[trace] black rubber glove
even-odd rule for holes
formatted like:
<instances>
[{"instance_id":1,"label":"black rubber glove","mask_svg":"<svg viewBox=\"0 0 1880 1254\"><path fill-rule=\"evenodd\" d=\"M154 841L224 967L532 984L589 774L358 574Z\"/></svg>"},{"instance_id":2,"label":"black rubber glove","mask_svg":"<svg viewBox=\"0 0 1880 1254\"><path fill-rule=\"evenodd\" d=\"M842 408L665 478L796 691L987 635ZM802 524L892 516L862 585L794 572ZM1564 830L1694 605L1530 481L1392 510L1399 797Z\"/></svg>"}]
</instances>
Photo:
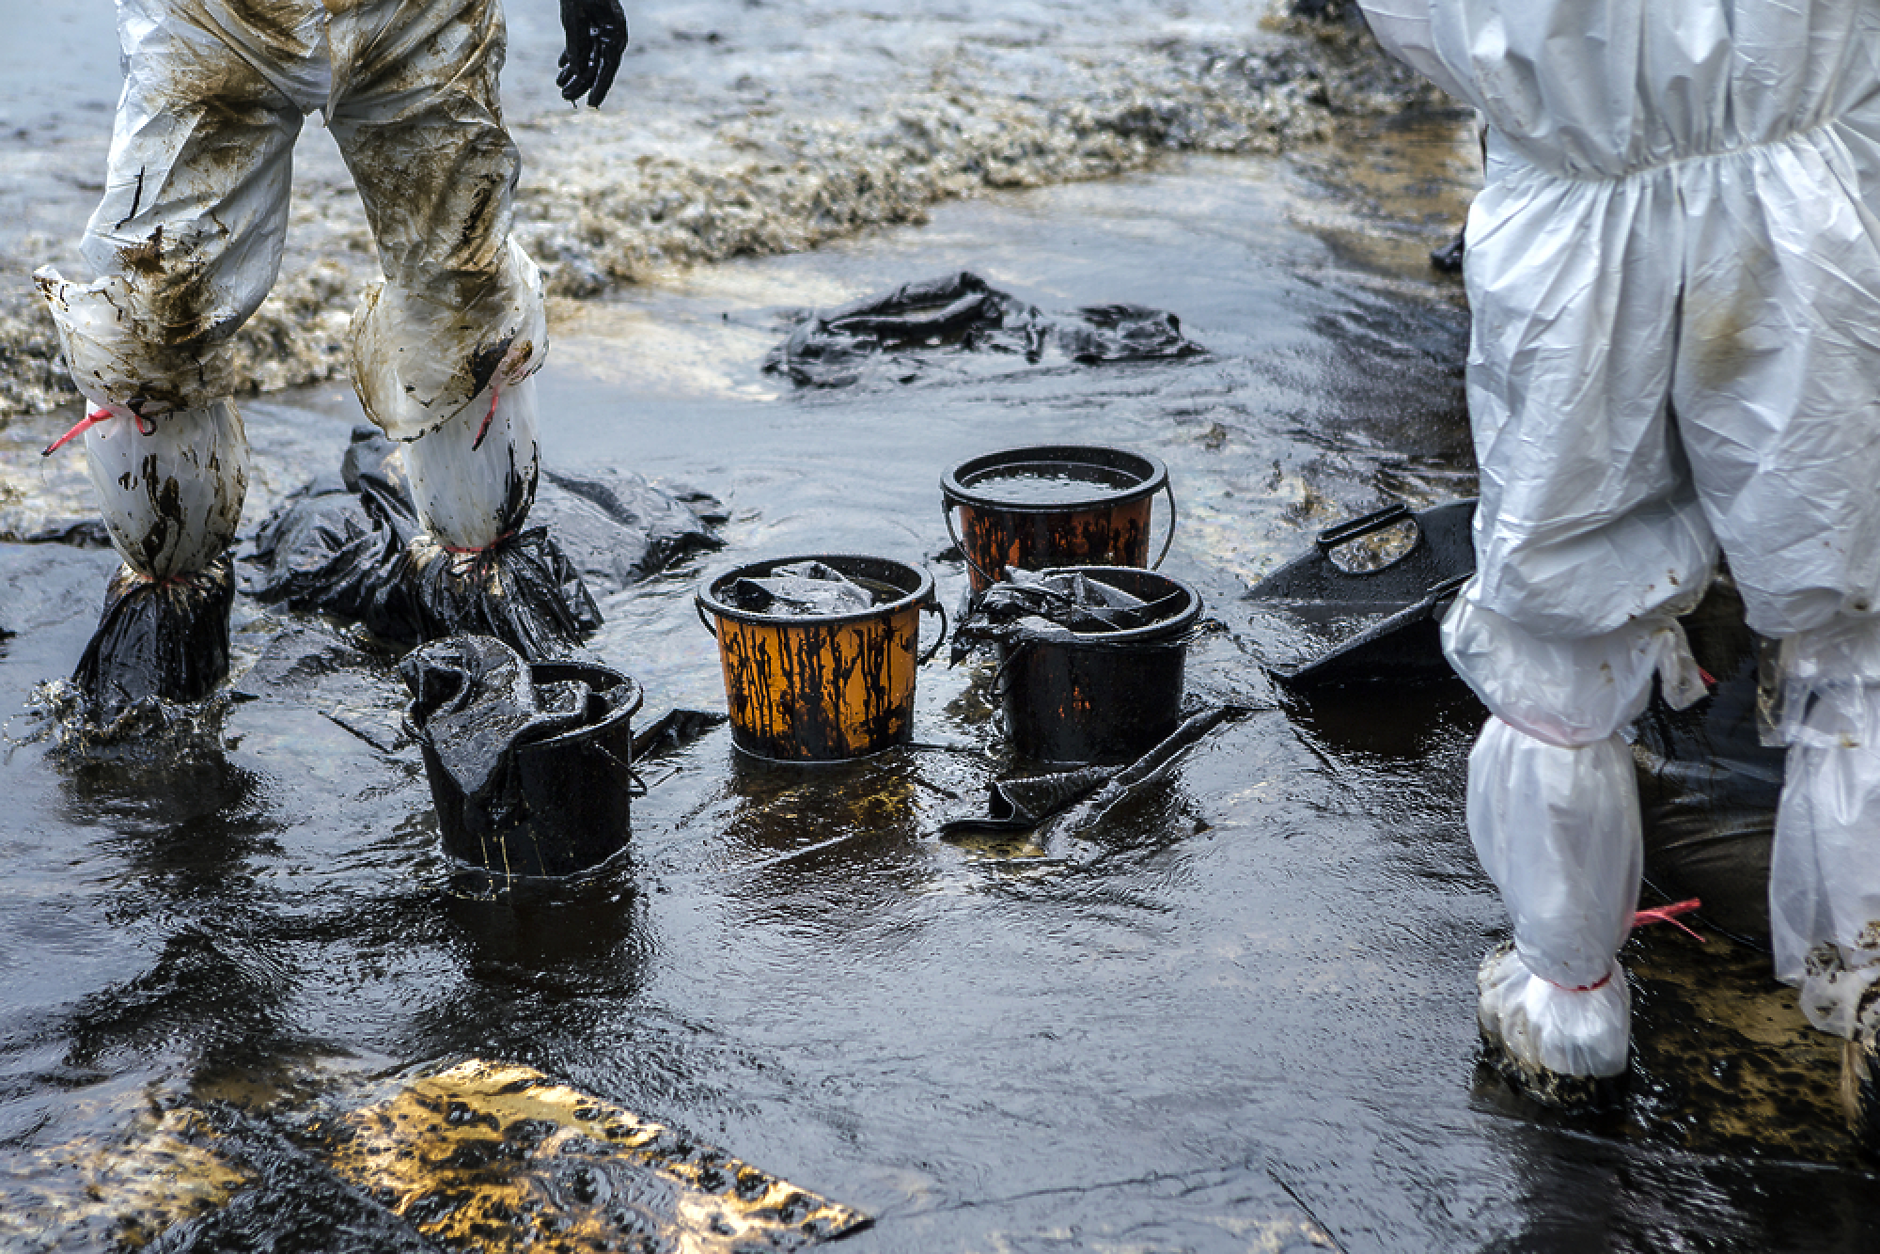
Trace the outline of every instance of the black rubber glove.
<instances>
[{"instance_id":1,"label":"black rubber glove","mask_svg":"<svg viewBox=\"0 0 1880 1254\"><path fill-rule=\"evenodd\" d=\"M619 0L560 0L560 12L567 45L559 60L560 71L556 83L564 99L576 103L585 93L589 106L599 107L610 88L629 40L628 23Z\"/></svg>"}]
</instances>

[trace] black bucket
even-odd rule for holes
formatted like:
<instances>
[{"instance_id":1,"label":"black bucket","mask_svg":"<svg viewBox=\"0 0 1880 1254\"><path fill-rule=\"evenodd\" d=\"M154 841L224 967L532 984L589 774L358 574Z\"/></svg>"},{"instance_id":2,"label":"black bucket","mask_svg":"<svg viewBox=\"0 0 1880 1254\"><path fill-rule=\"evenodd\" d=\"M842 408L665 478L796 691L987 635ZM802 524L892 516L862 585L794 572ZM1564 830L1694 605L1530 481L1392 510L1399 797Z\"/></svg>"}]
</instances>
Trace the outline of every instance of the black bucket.
<instances>
[{"instance_id":1,"label":"black bucket","mask_svg":"<svg viewBox=\"0 0 1880 1254\"><path fill-rule=\"evenodd\" d=\"M1039 762L1065 764L1131 762L1170 735L1180 723L1187 642L1203 608L1198 594L1185 583L1148 570L1119 567L1075 567L1043 572L1047 574L1081 573L1089 580L1109 585L1157 608L1157 618L1144 627L1032 639L999 648L998 689L1007 736L1020 755Z\"/></svg>"},{"instance_id":2,"label":"black bucket","mask_svg":"<svg viewBox=\"0 0 1880 1254\"><path fill-rule=\"evenodd\" d=\"M943 508L950 533L967 564L972 592L979 592L999 581L1008 566L1031 571L1057 567L1091 565L1156 568L1166 555L1175 529L1175 503L1166 467L1160 460L1128 450L1101 446L1050 445L1015 448L979 456L961 463L942 476ZM1159 491L1169 494L1168 533L1154 562L1148 561L1152 499ZM954 509L960 512L959 530L954 529Z\"/></svg>"},{"instance_id":3,"label":"black bucket","mask_svg":"<svg viewBox=\"0 0 1880 1254\"><path fill-rule=\"evenodd\" d=\"M587 683L592 722L566 733L516 746L514 771L520 805L499 823L480 800L466 796L440 762L426 730L412 726L421 749L446 853L504 876L566 876L595 867L624 849L631 833L630 808L633 788L631 716L639 710L644 695L636 681L607 667L573 662L537 662L530 665L531 681L538 686L563 680ZM626 693L606 701L599 694L624 688Z\"/></svg>"}]
</instances>

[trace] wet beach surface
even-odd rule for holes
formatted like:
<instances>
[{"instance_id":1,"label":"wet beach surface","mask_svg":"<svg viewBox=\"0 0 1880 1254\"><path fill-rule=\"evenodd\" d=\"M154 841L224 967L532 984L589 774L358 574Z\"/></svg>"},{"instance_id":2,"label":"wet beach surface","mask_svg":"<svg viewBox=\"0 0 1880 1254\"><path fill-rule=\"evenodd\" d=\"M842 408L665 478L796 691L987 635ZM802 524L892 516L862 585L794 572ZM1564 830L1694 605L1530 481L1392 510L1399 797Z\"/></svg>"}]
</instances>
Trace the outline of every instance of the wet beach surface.
<instances>
[{"instance_id":1,"label":"wet beach surface","mask_svg":"<svg viewBox=\"0 0 1880 1254\"><path fill-rule=\"evenodd\" d=\"M723 709L719 663L692 596L712 573L772 555L867 552L927 567L951 611L966 584L940 516L939 476L966 457L1019 443L1109 443L1167 461L1182 515L1165 571L1197 587L1215 628L1190 646L1189 700L1251 709L1201 740L1167 781L1078 835L1039 842L941 841L939 824L981 809L987 781L1015 771L990 719L986 663L921 670L914 747L856 764L792 771L739 759L722 728L648 765L627 857L586 881L498 893L444 859L418 752L399 728L405 696L388 659L334 624L237 600L238 694L207 726L109 746L58 746L28 704L39 681L69 673L94 622L110 555L60 544L0 544L1 789L0 991L0 1249L97 1249L119 1237L164 1111L217 1120L237 1202L211 1206L162 1238L162 1250L394 1248L333 1179L290 1169L313 1120L355 1107L381 1078L473 1058L524 1064L875 1217L849 1250L1863 1250L1880 1240L1875 1168L1848 1145L1834 1102L1837 1049L1807 1031L1761 954L1654 926L1628 944L1637 1048L1625 1104L1605 1116L1561 1116L1524 1103L1476 1063L1473 970L1507 924L1461 830L1463 765L1482 711L1459 686L1395 687L1301 702L1267 680L1245 589L1331 523L1395 498L1424 506L1473 490L1460 376L1468 321L1457 287L1426 267L1468 197L1472 140L1466 118L1438 116L1367 125L1279 158L1186 157L1141 174L939 205L927 222L792 256L724 262L612 297L555 304L556 353L540 380L550 465L613 464L715 494L729 510L724 549L608 599L592 653L645 686L644 724L671 708ZM801 392L759 367L796 312L963 267L1052 314L1117 300L1173 310L1207 357L1112 368L940 353L912 356L907 381ZM348 389L331 384L242 402L259 469L244 532L284 493L336 465L358 411ZM28 467L50 518L87 512L77 457L43 465L29 455L63 424L47 415L0 429L8 469ZM241 1179L280 1190L274 1205L241 1207Z\"/></svg>"}]
</instances>

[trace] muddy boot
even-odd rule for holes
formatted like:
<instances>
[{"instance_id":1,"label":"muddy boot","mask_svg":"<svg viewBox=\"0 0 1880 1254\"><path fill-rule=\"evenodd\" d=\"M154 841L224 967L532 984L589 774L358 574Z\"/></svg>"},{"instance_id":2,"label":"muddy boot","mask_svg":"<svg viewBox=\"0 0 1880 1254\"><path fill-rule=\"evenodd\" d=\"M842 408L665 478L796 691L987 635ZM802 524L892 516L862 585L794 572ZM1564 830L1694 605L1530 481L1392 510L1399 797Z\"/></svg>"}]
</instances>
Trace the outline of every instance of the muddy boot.
<instances>
[{"instance_id":1,"label":"muddy boot","mask_svg":"<svg viewBox=\"0 0 1880 1254\"><path fill-rule=\"evenodd\" d=\"M1841 1079L1841 1098L1850 1133L1869 1154L1880 1155L1880 986L1870 988L1857 1017L1853 1034L1844 1042Z\"/></svg>"},{"instance_id":2,"label":"muddy boot","mask_svg":"<svg viewBox=\"0 0 1880 1254\"><path fill-rule=\"evenodd\" d=\"M108 532L124 564L110 583L101 620L72 677L103 719L113 719L132 703L151 697L183 703L208 696L227 675L233 578L227 550L239 525L248 474L248 452L240 417L230 402L221 402L148 420L126 414L98 415L84 433L89 470Z\"/></svg>"},{"instance_id":3,"label":"muddy boot","mask_svg":"<svg viewBox=\"0 0 1880 1254\"><path fill-rule=\"evenodd\" d=\"M1478 972L1478 1023L1486 1062L1532 1100L1555 1107L1600 1107L1616 1101L1625 1074L1629 1044L1629 995L1622 967L1615 961L1608 977L1591 988L1564 989L1532 974L1510 941L1486 954Z\"/></svg>"}]
</instances>

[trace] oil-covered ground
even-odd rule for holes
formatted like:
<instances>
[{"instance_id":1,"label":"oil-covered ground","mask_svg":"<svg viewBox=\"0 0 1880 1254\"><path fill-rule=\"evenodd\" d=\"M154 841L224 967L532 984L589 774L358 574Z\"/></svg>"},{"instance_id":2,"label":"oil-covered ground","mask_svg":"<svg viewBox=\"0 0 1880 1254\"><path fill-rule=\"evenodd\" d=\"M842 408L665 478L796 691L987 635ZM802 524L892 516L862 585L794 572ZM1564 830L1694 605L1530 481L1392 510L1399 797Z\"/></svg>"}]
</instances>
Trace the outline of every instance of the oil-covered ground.
<instances>
[{"instance_id":1,"label":"oil-covered ground","mask_svg":"<svg viewBox=\"0 0 1880 1254\"><path fill-rule=\"evenodd\" d=\"M110 555L65 544L0 544L0 790L0 1249L79 1249L152 1241L158 1250L516 1248L555 1237L519 1211L485 1231L432 1226L331 1151L331 1130L397 1103L388 1091L471 1061L525 1069L663 1128L728 1155L875 1222L842 1240L852 1250L1866 1250L1880 1241L1880 1178L1839 1127L1835 1046L1808 1033L1760 954L1654 926L1630 942L1636 1062L1617 1111L1569 1117L1526 1104L1477 1063L1474 964L1506 927L1461 826L1463 760L1482 712L1460 687L1388 684L1305 702L1267 679L1247 588L1331 522L1390 500L1432 504L1473 490L1460 380L1468 319L1457 288L1423 258L1454 229L1474 174L1469 120L1440 113L1359 121L1273 156L1167 156L1137 174L934 203L924 221L781 257L725 260L556 304L554 359L541 377L549 464L620 467L715 494L729 513L723 549L607 599L592 653L645 686L644 724L671 708L723 709L718 657L692 599L710 573L781 553L872 553L927 567L951 610L966 584L940 512L939 476L971 455L1020 443L1105 443L1165 459L1181 515L1165 571L1194 585L1213 624L1189 648L1188 700L1250 709L1202 738L1167 777L1080 830L1027 841L945 841L940 824L983 809L986 782L1015 771L990 713L985 662L920 671L914 746L848 766L782 770L741 760L722 727L646 765L627 856L586 881L500 892L446 860L391 658L337 624L237 599L238 696L184 726L105 746L74 740L32 707L40 681L68 674L93 623ZM934 351L850 388L800 391L760 367L795 313L964 267L1051 314L1118 300L1169 309L1206 356L1106 367ZM358 411L343 385L325 384L243 402L258 469L247 529L287 490L335 467ZM45 530L85 511L78 461L34 455L65 423L46 413L0 427L0 465ZM647 1243L712 1249L678 1204L647 1195Z\"/></svg>"}]
</instances>

